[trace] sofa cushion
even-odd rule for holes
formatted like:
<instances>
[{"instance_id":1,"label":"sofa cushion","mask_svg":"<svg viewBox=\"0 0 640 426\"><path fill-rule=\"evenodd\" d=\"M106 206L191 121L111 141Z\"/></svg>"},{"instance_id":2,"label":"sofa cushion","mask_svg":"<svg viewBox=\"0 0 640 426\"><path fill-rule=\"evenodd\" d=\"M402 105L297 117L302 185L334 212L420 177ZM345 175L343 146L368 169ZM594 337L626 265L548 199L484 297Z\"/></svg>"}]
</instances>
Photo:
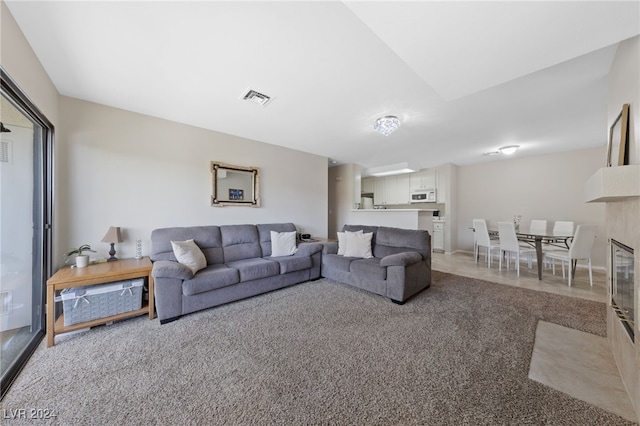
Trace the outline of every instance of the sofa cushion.
<instances>
[{"instance_id":1,"label":"sofa cushion","mask_svg":"<svg viewBox=\"0 0 640 426\"><path fill-rule=\"evenodd\" d=\"M361 277L366 279L377 280L386 280L387 276L387 267L380 267L380 259L376 258L370 258L368 259L358 259L351 262L349 271Z\"/></svg>"},{"instance_id":2,"label":"sofa cushion","mask_svg":"<svg viewBox=\"0 0 640 426\"><path fill-rule=\"evenodd\" d=\"M279 263L275 261L258 258L253 258L249 259L245 259L226 263L230 268L234 268L239 271L240 281L244 282L264 278L276 275L279 275Z\"/></svg>"},{"instance_id":3,"label":"sofa cushion","mask_svg":"<svg viewBox=\"0 0 640 426\"><path fill-rule=\"evenodd\" d=\"M191 227L181 227L161 228L153 230L151 234L151 241L152 245L150 257L152 261L164 260L177 261L173 252L170 241L183 241L193 239L203 253L207 260L207 264L220 264L224 263L222 246L220 230L218 226L193 226Z\"/></svg>"},{"instance_id":4,"label":"sofa cushion","mask_svg":"<svg viewBox=\"0 0 640 426\"><path fill-rule=\"evenodd\" d=\"M275 261L279 263L280 267L280 274L284 274L297 271L308 269L312 267L313 263L311 257L307 256L286 256L282 257L270 257L269 260Z\"/></svg>"},{"instance_id":5,"label":"sofa cushion","mask_svg":"<svg viewBox=\"0 0 640 426\"><path fill-rule=\"evenodd\" d=\"M175 256L178 262L188 267L191 271L194 274L208 265L203 253L193 239L184 241L171 241L171 245Z\"/></svg>"},{"instance_id":6,"label":"sofa cushion","mask_svg":"<svg viewBox=\"0 0 640 426\"><path fill-rule=\"evenodd\" d=\"M259 241L258 231L255 225L225 225L220 227L222 241L222 245L224 253L224 260L226 264L239 260L245 259L260 258L263 256Z\"/></svg>"},{"instance_id":7,"label":"sofa cushion","mask_svg":"<svg viewBox=\"0 0 640 426\"><path fill-rule=\"evenodd\" d=\"M322 263L328 267L333 268L340 271L349 272L350 268L350 264L358 258L346 257L341 255L333 254L323 254L322 259Z\"/></svg>"},{"instance_id":8,"label":"sofa cushion","mask_svg":"<svg viewBox=\"0 0 640 426\"><path fill-rule=\"evenodd\" d=\"M271 231L280 232L297 232L295 225L292 223L274 223L270 224L260 224L256 225L258 231L259 237L259 241L261 246L262 252L262 257L266 257L271 256Z\"/></svg>"},{"instance_id":9,"label":"sofa cushion","mask_svg":"<svg viewBox=\"0 0 640 426\"><path fill-rule=\"evenodd\" d=\"M428 231L424 230L414 230L384 227L379 227L376 237L376 244L374 250L374 256L380 258L393 254L408 252L417 252L421 254L423 259L430 257L430 237Z\"/></svg>"},{"instance_id":10,"label":"sofa cushion","mask_svg":"<svg viewBox=\"0 0 640 426\"><path fill-rule=\"evenodd\" d=\"M360 231L364 233L373 233L371 244L372 244L372 251L377 241L377 236L378 226L360 225L344 225L342 231L355 232Z\"/></svg>"},{"instance_id":11,"label":"sofa cushion","mask_svg":"<svg viewBox=\"0 0 640 426\"><path fill-rule=\"evenodd\" d=\"M372 258L371 242L373 233L358 233L346 232L346 248L344 254L345 257Z\"/></svg>"},{"instance_id":12,"label":"sofa cushion","mask_svg":"<svg viewBox=\"0 0 640 426\"><path fill-rule=\"evenodd\" d=\"M211 265L200 271L191 279L184 281L182 288L183 294L189 296L221 288L238 283L240 280L239 273L237 269L230 268L225 265L215 264L216 265Z\"/></svg>"},{"instance_id":13,"label":"sofa cushion","mask_svg":"<svg viewBox=\"0 0 640 426\"><path fill-rule=\"evenodd\" d=\"M345 255L345 254L347 247L347 235L350 231L345 231L343 232L337 232L338 240L338 249L337 254L341 255ZM360 234L364 232L361 230L356 232Z\"/></svg>"},{"instance_id":14,"label":"sofa cushion","mask_svg":"<svg viewBox=\"0 0 640 426\"><path fill-rule=\"evenodd\" d=\"M296 231L286 232L281 232L271 231L271 256L275 257L288 256L295 254L297 252L296 239Z\"/></svg>"}]
</instances>

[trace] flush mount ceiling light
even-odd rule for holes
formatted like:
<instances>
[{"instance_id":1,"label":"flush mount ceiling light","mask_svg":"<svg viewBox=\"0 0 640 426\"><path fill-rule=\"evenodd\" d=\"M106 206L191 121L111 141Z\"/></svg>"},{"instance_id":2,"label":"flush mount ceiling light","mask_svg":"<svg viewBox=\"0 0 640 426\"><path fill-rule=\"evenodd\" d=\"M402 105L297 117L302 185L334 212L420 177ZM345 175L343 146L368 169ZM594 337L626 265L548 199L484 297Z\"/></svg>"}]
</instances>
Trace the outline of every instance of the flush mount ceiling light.
<instances>
[{"instance_id":1,"label":"flush mount ceiling light","mask_svg":"<svg viewBox=\"0 0 640 426\"><path fill-rule=\"evenodd\" d=\"M402 162L404 163L400 163L382 166L374 167L366 169L365 175L372 176L387 176L406 173L411 173L417 171L418 169L416 166L407 162Z\"/></svg>"},{"instance_id":2,"label":"flush mount ceiling light","mask_svg":"<svg viewBox=\"0 0 640 426\"><path fill-rule=\"evenodd\" d=\"M510 146L506 146L499 148L500 153L507 155L510 155L516 152L519 147L519 145L508 145Z\"/></svg>"},{"instance_id":3,"label":"flush mount ceiling light","mask_svg":"<svg viewBox=\"0 0 640 426\"><path fill-rule=\"evenodd\" d=\"M377 119L374 125L374 129L378 132L386 136L392 133L400 127L400 121L397 117L393 116L385 116Z\"/></svg>"}]
</instances>

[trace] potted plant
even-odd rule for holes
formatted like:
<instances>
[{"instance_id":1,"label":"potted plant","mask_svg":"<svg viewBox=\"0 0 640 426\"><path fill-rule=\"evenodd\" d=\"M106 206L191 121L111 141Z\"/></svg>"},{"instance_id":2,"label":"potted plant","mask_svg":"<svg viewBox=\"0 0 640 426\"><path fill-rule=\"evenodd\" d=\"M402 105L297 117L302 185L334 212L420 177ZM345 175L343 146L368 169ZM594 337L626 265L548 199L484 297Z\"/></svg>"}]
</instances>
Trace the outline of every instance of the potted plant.
<instances>
[{"instance_id":1,"label":"potted plant","mask_svg":"<svg viewBox=\"0 0 640 426\"><path fill-rule=\"evenodd\" d=\"M89 255L82 254L85 252L96 252L90 248L92 247L88 244L84 244L80 246L69 251L66 255L68 257L75 255L76 266L79 268L86 267L89 261Z\"/></svg>"}]
</instances>

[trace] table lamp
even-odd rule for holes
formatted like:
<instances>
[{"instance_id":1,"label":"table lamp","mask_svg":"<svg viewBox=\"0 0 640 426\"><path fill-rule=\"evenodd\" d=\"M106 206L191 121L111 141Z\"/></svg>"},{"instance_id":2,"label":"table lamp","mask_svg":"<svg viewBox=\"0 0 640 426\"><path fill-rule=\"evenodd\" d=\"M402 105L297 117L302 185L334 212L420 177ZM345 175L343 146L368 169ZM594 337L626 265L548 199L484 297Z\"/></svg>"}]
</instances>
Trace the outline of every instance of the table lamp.
<instances>
[{"instance_id":1,"label":"table lamp","mask_svg":"<svg viewBox=\"0 0 640 426\"><path fill-rule=\"evenodd\" d=\"M116 251L114 247L115 243L119 243L123 242L120 231L120 227L110 226L105 236L103 237L102 242L110 243L111 247L109 253L110 257L106 261L112 261L119 260L115 257Z\"/></svg>"}]
</instances>

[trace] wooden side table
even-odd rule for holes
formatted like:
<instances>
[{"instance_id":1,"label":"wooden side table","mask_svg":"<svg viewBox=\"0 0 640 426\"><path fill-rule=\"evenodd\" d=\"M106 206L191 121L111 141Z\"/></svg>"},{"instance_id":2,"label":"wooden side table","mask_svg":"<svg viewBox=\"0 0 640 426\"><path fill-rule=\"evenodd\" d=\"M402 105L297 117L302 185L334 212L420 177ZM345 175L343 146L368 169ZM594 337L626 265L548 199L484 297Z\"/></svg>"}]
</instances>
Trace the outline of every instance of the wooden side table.
<instances>
[{"instance_id":1,"label":"wooden side table","mask_svg":"<svg viewBox=\"0 0 640 426\"><path fill-rule=\"evenodd\" d=\"M47 280L47 311L46 324L47 348L54 345L55 335L80 329L103 324L148 313L149 319L153 320L155 315L154 294L154 281L151 273L152 269L152 262L146 257L141 259L121 259L114 261L90 265L84 268L75 268L67 267L60 270ZM64 327L64 313L55 319L55 292L68 288L101 284L132 279L135 278L147 278L148 286L148 302L143 301L141 309L71 325Z\"/></svg>"}]
</instances>

